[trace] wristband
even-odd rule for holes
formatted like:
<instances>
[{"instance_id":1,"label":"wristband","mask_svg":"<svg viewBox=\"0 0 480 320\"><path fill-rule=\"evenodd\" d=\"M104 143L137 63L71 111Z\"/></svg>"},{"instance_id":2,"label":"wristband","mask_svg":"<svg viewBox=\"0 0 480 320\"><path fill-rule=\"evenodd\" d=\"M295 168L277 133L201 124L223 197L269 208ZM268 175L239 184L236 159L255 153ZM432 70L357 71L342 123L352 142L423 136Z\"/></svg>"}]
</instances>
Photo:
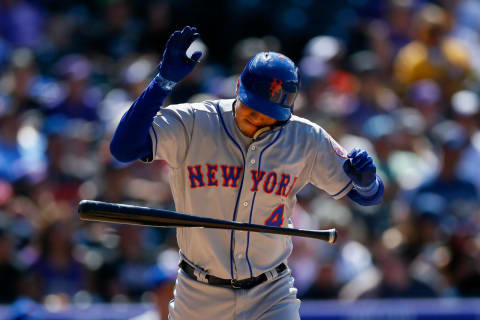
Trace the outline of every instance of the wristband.
<instances>
[{"instance_id":1,"label":"wristband","mask_svg":"<svg viewBox=\"0 0 480 320\"><path fill-rule=\"evenodd\" d=\"M377 177L376 177L374 182L370 183L372 184L366 187L362 187L355 184L353 184L355 189L357 190L360 195L367 197L369 197L375 194L378 190L379 186L379 182Z\"/></svg>"},{"instance_id":2,"label":"wristband","mask_svg":"<svg viewBox=\"0 0 480 320\"><path fill-rule=\"evenodd\" d=\"M176 82L169 80L166 79L161 76L158 72L154 79L155 83L161 88L166 91L171 92L176 84Z\"/></svg>"}]
</instances>

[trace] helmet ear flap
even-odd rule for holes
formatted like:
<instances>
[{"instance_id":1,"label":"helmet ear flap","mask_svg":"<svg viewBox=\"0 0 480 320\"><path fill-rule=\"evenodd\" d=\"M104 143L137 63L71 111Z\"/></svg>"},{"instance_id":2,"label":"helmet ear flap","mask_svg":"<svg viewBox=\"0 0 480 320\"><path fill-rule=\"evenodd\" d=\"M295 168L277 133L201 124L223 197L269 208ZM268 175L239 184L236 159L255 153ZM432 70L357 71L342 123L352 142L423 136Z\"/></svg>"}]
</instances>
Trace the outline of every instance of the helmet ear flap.
<instances>
[{"instance_id":1,"label":"helmet ear flap","mask_svg":"<svg viewBox=\"0 0 480 320\"><path fill-rule=\"evenodd\" d=\"M236 89L235 93L238 97L240 82L240 75L237 79Z\"/></svg>"}]
</instances>

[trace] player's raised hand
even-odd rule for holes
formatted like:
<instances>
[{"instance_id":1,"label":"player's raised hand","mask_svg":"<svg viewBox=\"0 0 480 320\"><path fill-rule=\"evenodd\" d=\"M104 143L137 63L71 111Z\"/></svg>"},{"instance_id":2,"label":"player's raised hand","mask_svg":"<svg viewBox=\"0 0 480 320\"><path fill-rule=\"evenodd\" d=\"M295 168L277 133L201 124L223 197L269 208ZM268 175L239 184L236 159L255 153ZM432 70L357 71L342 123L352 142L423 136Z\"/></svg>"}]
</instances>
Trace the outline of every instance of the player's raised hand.
<instances>
[{"instance_id":1,"label":"player's raised hand","mask_svg":"<svg viewBox=\"0 0 480 320\"><path fill-rule=\"evenodd\" d=\"M191 72L202 55L202 51L197 51L192 54L191 58L187 57L187 50L194 40L200 37L200 35L195 27L185 26L182 31L176 31L170 36L163 54L163 58L158 67L159 75L165 79L176 83L180 81L184 78Z\"/></svg>"},{"instance_id":2,"label":"player's raised hand","mask_svg":"<svg viewBox=\"0 0 480 320\"><path fill-rule=\"evenodd\" d=\"M343 167L345 172L352 180L354 186L362 188L367 188L371 186L376 180L376 167L373 162L372 158L370 157L366 151L360 149L354 148L348 155L348 159L344 162Z\"/></svg>"}]
</instances>

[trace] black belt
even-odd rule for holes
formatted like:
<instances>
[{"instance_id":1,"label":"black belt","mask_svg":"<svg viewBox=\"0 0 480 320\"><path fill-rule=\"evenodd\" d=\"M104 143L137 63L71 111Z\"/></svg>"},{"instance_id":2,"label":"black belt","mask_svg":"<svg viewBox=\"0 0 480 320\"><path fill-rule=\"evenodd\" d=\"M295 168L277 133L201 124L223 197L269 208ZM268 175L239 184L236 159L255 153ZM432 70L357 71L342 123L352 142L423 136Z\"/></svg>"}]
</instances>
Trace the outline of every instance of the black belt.
<instances>
[{"instance_id":1,"label":"black belt","mask_svg":"<svg viewBox=\"0 0 480 320\"><path fill-rule=\"evenodd\" d=\"M227 287L235 289L249 289L254 287L264 282L268 279L266 274L264 273L259 276L240 280L230 279L224 279L220 278L210 275L206 275L205 277L209 285L211 285ZM179 265L182 270L188 275L192 278L199 281L195 274L195 268L190 265L184 260L182 260ZM274 269L279 274L288 268L287 267L283 262Z\"/></svg>"}]
</instances>

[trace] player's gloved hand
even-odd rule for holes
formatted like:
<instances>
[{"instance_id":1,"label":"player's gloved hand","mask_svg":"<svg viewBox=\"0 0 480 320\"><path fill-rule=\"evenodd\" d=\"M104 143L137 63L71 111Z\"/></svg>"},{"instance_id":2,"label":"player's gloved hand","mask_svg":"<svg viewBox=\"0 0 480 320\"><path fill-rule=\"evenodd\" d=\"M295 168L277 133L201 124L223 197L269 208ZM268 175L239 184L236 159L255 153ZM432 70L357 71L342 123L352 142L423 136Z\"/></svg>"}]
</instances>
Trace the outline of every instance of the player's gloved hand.
<instances>
[{"instance_id":1,"label":"player's gloved hand","mask_svg":"<svg viewBox=\"0 0 480 320\"><path fill-rule=\"evenodd\" d=\"M351 178L355 189L357 189L361 194L368 195L373 195L378 188L378 182L376 176L376 167L373 162L372 158L370 157L366 151L355 148L348 155L348 159L343 163L343 168L347 176Z\"/></svg>"},{"instance_id":2,"label":"player's gloved hand","mask_svg":"<svg viewBox=\"0 0 480 320\"><path fill-rule=\"evenodd\" d=\"M163 54L163 58L158 67L158 73L156 80L158 84L168 90L171 90L175 84L183 79L191 72L202 55L202 51L197 51L192 54L191 58L187 57L187 50L194 40L198 38L200 35L195 27L186 26L182 31L176 31L170 36Z\"/></svg>"}]
</instances>

